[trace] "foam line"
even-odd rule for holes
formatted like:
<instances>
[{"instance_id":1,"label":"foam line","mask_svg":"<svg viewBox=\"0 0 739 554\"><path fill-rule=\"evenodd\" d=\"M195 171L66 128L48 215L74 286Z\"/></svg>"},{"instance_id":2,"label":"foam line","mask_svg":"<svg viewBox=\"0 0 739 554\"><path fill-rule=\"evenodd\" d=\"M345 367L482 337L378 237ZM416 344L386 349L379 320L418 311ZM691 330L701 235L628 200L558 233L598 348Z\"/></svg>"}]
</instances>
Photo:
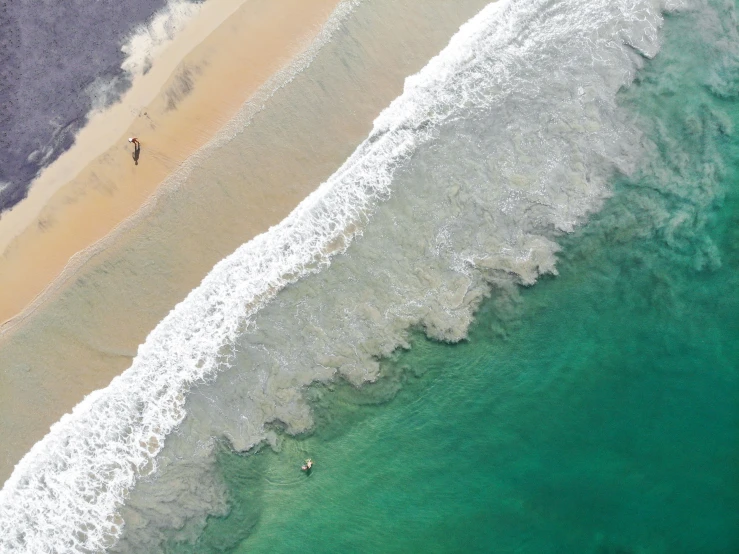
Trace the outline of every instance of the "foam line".
<instances>
[{"instance_id":1,"label":"foam line","mask_svg":"<svg viewBox=\"0 0 739 554\"><path fill-rule=\"evenodd\" d=\"M123 530L120 508L139 479L157 470L157 457L168 435L184 420L187 393L194 385L211 379L231 361L232 345L266 303L288 284L328 266L333 255L343 252L367 223L376 207L390 195L394 173L417 148L433 138L441 123L485 105L490 99L477 91L476 81L512 69L506 62L507 52L534 47L528 41L541 41L547 37L520 37L521 21L536 18L543 1L502 0L485 8L462 27L447 47L418 74L408 79L403 93L376 120L372 132L335 174L304 200L283 222L246 244L217 264L203 281L157 325L140 348L132 366L105 388L93 393L55 424L47 435L22 459L0 493L0 551L42 552L99 551L114 545ZM629 45L649 57L658 50L657 24L647 16L660 11L661 4L647 0L614 0L611 16L626 19L642 35L630 37ZM620 84L628 84L633 77L632 64L615 73ZM587 25L588 21L562 21L573 26ZM597 2L588 14L606 7Z\"/></svg>"}]
</instances>

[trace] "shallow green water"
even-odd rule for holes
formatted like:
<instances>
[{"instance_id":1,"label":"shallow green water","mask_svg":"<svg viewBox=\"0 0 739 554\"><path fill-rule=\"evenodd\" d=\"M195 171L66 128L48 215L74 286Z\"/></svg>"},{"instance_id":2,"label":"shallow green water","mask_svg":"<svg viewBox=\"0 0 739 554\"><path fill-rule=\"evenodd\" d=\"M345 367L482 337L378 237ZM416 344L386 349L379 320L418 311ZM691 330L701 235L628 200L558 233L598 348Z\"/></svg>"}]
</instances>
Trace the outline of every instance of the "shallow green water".
<instances>
[{"instance_id":1,"label":"shallow green water","mask_svg":"<svg viewBox=\"0 0 739 554\"><path fill-rule=\"evenodd\" d=\"M620 100L631 107L655 146L651 163L632 179L620 179L602 212L574 234L563 238L558 275L517 293L497 293L483 305L467 342L456 345L437 344L418 337L412 349L385 363L386 378L359 391L347 386L312 390L318 423L313 435L299 439L285 438L278 454L268 449L249 457L223 452L220 465L231 492L232 511L227 518L212 518L197 545L173 545L171 551L220 552L591 552L608 553L739 552L739 173L737 75L726 62L717 74L716 52L702 43L690 18L682 16L669 20L665 48ZM309 455L317 464L308 476L298 468Z\"/></svg>"}]
</instances>

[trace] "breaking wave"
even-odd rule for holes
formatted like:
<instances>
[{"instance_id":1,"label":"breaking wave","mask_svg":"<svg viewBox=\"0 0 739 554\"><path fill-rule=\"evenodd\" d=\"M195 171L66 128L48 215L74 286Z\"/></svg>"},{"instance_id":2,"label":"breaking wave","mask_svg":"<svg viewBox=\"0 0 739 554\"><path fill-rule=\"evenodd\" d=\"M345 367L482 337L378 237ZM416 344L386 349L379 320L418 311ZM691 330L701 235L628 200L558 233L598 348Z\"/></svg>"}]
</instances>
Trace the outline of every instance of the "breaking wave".
<instances>
[{"instance_id":1,"label":"breaking wave","mask_svg":"<svg viewBox=\"0 0 739 554\"><path fill-rule=\"evenodd\" d=\"M555 272L556 237L580 224L609 194L608 182L615 172L633 172L641 153L639 134L615 100L617 91L631 83L644 60L657 54L663 11L679 6L653 0L576 0L567 3L511 0L493 3L464 25L445 49L418 74L408 79L403 93L376 120L372 132L344 164L281 223L246 244L220 263L149 335L130 368L105 388L88 396L22 459L0 493L0 550L38 552L99 551L153 551L170 535L193 536L208 514L226 510L225 494L213 472L216 437L227 437L232 447L243 452L265 441L279 442L270 424L279 423L291 434L309 430L313 420L302 392L309 383L342 377L357 385L378 378L380 358L407 344L408 329L418 325L437 340L462 340L480 301L491 289L533 284L541 273Z\"/></svg>"}]
</instances>

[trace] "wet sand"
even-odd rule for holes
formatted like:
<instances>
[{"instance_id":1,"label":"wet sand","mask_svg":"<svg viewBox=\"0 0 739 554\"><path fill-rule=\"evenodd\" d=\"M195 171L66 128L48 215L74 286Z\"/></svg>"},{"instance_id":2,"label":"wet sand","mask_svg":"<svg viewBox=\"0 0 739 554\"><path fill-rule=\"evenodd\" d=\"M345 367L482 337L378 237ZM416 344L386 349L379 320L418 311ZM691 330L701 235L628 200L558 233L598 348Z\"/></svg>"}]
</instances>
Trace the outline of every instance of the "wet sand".
<instances>
[{"instance_id":1,"label":"wet sand","mask_svg":"<svg viewBox=\"0 0 739 554\"><path fill-rule=\"evenodd\" d=\"M74 147L44 172L34 184L28 198L0 219L0 320L5 327L53 283L73 256L101 239L140 208L167 176L220 129L258 88L308 44L337 4L338 0L225 0L206 3L201 12L173 41L147 74L138 79L120 103L103 113L97 114L80 134ZM126 139L130 136L138 136L142 144L138 164L132 159L133 149Z\"/></svg>"},{"instance_id":2,"label":"wet sand","mask_svg":"<svg viewBox=\"0 0 739 554\"><path fill-rule=\"evenodd\" d=\"M282 220L300 201L338 168L371 129L373 119L401 92L405 77L419 70L434 55L439 52L459 26L488 2L481 0L461 0L452 6L420 0L373 0L360 5L307 69L260 107L246 103L235 119L242 129L188 160L188 174L176 186L162 187L153 196L140 192L139 204L150 197L147 207L79 258L74 271L68 270L25 318L16 318L0 337L0 438L4 446L0 461L0 479L4 480L24 453L47 432L49 427L90 392L108 384L111 379L129 366L139 344L172 307L186 296L216 263L240 245ZM143 140L139 166L133 165L125 132L106 155L132 174L144 168L150 157L161 179L181 166L168 161L164 148L170 144L163 132L157 143L150 136L159 129L159 118L153 128L146 117L137 117L132 130ZM177 152L194 151L220 125L214 112L201 109L199 124L203 134L190 138L169 135L179 146ZM201 79L171 113L173 121L183 114L187 102L198 94L218 98L227 91L217 81L208 89L204 73L217 65L217 55L213 52ZM99 198L102 207L114 204L105 194L128 198L116 183L108 194L104 186L82 193L73 207L88 197ZM66 244L56 226L49 228L46 245ZM215 33L238 33L235 22L238 12ZM243 11L261 6L267 13L272 9L265 0L244 4ZM19 259L30 254L18 240L15 247ZM224 74L230 78L239 70L231 60ZM165 91L173 90L178 75L174 75ZM161 118L169 116L160 103Z\"/></svg>"}]
</instances>

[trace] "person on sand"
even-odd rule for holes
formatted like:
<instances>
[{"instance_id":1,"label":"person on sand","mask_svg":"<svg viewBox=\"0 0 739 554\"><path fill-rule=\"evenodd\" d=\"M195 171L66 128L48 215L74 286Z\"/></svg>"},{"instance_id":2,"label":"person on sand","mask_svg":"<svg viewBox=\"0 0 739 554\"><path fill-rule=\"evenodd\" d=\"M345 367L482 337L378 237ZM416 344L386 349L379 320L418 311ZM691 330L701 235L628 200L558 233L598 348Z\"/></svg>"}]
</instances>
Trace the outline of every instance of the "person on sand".
<instances>
[{"instance_id":1,"label":"person on sand","mask_svg":"<svg viewBox=\"0 0 739 554\"><path fill-rule=\"evenodd\" d=\"M139 164L138 163L140 155L140 144L139 140L135 137L131 137L127 140L134 145L134 151L132 155L134 161L137 166Z\"/></svg>"},{"instance_id":2,"label":"person on sand","mask_svg":"<svg viewBox=\"0 0 739 554\"><path fill-rule=\"evenodd\" d=\"M308 459L307 459L301 469L304 471L308 471L312 469L313 462L310 458Z\"/></svg>"}]
</instances>

